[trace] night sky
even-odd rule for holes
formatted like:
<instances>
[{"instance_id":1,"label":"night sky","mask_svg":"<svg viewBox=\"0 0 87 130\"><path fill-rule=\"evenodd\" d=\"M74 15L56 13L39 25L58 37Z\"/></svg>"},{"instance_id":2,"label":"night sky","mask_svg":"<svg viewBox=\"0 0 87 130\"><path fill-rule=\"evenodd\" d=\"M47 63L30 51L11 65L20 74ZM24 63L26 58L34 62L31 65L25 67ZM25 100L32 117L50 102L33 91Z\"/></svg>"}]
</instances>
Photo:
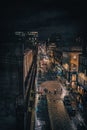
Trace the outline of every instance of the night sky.
<instances>
[{"instance_id":1,"label":"night sky","mask_svg":"<svg viewBox=\"0 0 87 130\"><path fill-rule=\"evenodd\" d=\"M1 17L0 24L0 31L3 35L11 31L38 31L41 39L46 39L53 33L57 32L61 33L66 37L72 36L73 33L80 32L86 32L87 27L86 24L87 21L86 16L87 9L86 8L86 3L83 2L83 0L32 0L26 1L21 0L9 1L7 2L3 0L3 3L0 4L1 8L0 9L0 19Z\"/></svg>"}]
</instances>

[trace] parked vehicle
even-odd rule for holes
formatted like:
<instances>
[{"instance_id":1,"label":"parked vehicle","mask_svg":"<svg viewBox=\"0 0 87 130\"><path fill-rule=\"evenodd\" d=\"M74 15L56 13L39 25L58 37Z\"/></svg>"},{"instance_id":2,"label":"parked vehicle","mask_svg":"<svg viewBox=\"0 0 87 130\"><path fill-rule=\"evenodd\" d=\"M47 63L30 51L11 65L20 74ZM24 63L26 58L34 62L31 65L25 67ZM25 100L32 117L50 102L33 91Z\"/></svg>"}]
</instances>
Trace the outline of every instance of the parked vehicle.
<instances>
[{"instance_id":1,"label":"parked vehicle","mask_svg":"<svg viewBox=\"0 0 87 130\"><path fill-rule=\"evenodd\" d=\"M67 112L68 112L70 116L75 116L76 112L76 108L73 106L69 96L65 96L64 98L64 102L63 100L66 110L67 108Z\"/></svg>"},{"instance_id":2,"label":"parked vehicle","mask_svg":"<svg viewBox=\"0 0 87 130\"><path fill-rule=\"evenodd\" d=\"M87 130L87 128L81 121L77 126L77 130Z\"/></svg>"},{"instance_id":3,"label":"parked vehicle","mask_svg":"<svg viewBox=\"0 0 87 130\"><path fill-rule=\"evenodd\" d=\"M82 112L83 112L83 106L80 102L78 105L78 109Z\"/></svg>"},{"instance_id":4,"label":"parked vehicle","mask_svg":"<svg viewBox=\"0 0 87 130\"><path fill-rule=\"evenodd\" d=\"M69 96L65 96L63 101L64 103L64 105L71 105L70 99Z\"/></svg>"}]
</instances>

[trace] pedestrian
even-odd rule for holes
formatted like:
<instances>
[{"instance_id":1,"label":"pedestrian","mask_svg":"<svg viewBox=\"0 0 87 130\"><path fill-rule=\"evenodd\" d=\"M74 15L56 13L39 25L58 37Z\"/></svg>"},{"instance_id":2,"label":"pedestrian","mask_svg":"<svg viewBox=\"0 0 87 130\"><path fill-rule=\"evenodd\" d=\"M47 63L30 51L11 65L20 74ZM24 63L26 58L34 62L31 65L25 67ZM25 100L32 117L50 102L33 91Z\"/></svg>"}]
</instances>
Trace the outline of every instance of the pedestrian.
<instances>
[{"instance_id":1,"label":"pedestrian","mask_svg":"<svg viewBox=\"0 0 87 130\"><path fill-rule=\"evenodd\" d=\"M62 89L61 87L61 91L62 93Z\"/></svg>"},{"instance_id":2,"label":"pedestrian","mask_svg":"<svg viewBox=\"0 0 87 130\"><path fill-rule=\"evenodd\" d=\"M56 88L54 91L54 94L56 94Z\"/></svg>"}]
</instances>

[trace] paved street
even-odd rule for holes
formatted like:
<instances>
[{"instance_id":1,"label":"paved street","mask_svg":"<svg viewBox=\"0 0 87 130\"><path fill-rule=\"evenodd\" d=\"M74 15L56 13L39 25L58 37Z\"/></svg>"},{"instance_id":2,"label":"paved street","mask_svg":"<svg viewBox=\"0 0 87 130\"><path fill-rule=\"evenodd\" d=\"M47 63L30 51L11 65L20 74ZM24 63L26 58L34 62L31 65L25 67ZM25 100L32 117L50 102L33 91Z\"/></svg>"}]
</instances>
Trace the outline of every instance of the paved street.
<instances>
[{"instance_id":1,"label":"paved street","mask_svg":"<svg viewBox=\"0 0 87 130\"><path fill-rule=\"evenodd\" d=\"M66 96L67 91L66 93L65 90L62 90L63 91L65 91L61 93L61 88L60 82L59 84L58 81L48 81L46 82L42 84L41 83L41 87L47 88L50 93L47 93L48 108L50 120L51 122L51 126L53 130L59 129L60 130L70 130L74 129L72 127L72 123L69 117L69 115L68 115L63 103L63 98L65 94ZM54 92L55 88L57 91L57 92L55 95Z\"/></svg>"},{"instance_id":2,"label":"paved street","mask_svg":"<svg viewBox=\"0 0 87 130\"><path fill-rule=\"evenodd\" d=\"M34 109L36 109L35 116L35 130L51 130L50 125L49 117L48 112L48 107L46 97L45 95L41 96L37 95L36 99L37 98L39 98L35 100L37 100L36 108ZM38 99L39 99L39 100L38 101Z\"/></svg>"},{"instance_id":3,"label":"paved street","mask_svg":"<svg viewBox=\"0 0 87 130\"><path fill-rule=\"evenodd\" d=\"M51 127L49 118L48 107L46 95L42 95L37 93L36 95L35 102L35 128L33 129L38 130L51 130ZM46 81L45 74L44 72L41 72L41 74L38 70L37 76L36 87L36 91L40 90L39 89L39 87L42 83Z\"/></svg>"}]
</instances>

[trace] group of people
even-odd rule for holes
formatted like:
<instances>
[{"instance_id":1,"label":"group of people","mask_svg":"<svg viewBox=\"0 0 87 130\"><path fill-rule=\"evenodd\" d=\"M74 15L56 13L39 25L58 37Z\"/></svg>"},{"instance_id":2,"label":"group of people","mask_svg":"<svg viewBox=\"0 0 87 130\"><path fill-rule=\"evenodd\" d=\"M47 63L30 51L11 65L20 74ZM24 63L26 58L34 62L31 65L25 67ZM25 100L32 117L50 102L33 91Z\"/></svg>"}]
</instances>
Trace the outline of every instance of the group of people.
<instances>
[{"instance_id":1,"label":"group of people","mask_svg":"<svg viewBox=\"0 0 87 130\"><path fill-rule=\"evenodd\" d=\"M55 88L53 92L49 91L48 92L52 94L62 93L62 87L59 91L59 88L57 91Z\"/></svg>"}]
</instances>

